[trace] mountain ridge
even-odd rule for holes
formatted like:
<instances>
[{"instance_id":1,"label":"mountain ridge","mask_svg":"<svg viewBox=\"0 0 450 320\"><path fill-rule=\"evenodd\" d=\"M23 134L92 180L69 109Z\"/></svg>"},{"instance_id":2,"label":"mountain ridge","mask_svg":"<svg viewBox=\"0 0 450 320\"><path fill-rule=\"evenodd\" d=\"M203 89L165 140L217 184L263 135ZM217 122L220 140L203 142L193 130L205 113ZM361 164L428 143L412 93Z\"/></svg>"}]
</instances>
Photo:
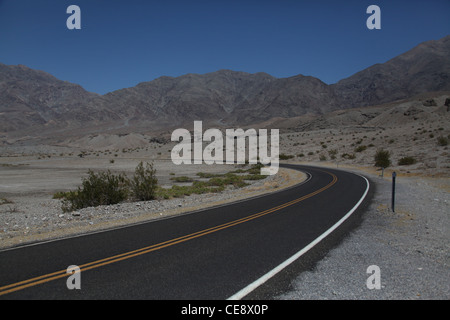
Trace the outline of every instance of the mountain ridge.
<instances>
[{"instance_id":1,"label":"mountain ridge","mask_svg":"<svg viewBox=\"0 0 450 320\"><path fill-rule=\"evenodd\" d=\"M178 77L162 76L154 80L140 83L133 87L120 89L101 95L87 91L79 85L60 80L46 72L32 69L22 65L8 66L0 63L0 134L18 136L60 133L81 130L88 132L119 131L124 132L160 130L202 120L217 125L244 126L265 121L275 117L288 118L309 114L322 114L336 110L375 105L406 98L420 93L436 91L450 91L450 35L441 39L424 42L406 52L383 63L373 65L333 84L329 85L317 78L300 74L285 78L277 78L264 72L252 73L224 69L204 74L189 73Z\"/></svg>"}]
</instances>

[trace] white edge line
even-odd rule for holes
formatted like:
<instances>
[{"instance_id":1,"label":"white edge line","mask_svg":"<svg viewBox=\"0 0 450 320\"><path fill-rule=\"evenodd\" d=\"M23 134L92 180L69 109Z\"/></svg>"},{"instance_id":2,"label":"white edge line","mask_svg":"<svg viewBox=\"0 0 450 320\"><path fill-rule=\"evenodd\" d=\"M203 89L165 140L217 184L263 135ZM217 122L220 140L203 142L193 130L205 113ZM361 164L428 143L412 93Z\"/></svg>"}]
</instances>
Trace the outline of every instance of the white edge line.
<instances>
[{"instance_id":1,"label":"white edge line","mask_svg":"<svg viewBox=\"0 0 450 320\"><path fill-rule=\"evenodd\" d=\"M321 235L308 245L285 261L261 277L241 290L230 297L226 300L239 300L244 297L263 284L296 260L316 245L326 237L338 227L347 219L348 219L359 206L363 201L367 195L369 190L369 181L364 176L358 175L366 180L367 186L365 191L362 197L352 209L348 213L329 229Z\"/></svg>"}]
</instances>

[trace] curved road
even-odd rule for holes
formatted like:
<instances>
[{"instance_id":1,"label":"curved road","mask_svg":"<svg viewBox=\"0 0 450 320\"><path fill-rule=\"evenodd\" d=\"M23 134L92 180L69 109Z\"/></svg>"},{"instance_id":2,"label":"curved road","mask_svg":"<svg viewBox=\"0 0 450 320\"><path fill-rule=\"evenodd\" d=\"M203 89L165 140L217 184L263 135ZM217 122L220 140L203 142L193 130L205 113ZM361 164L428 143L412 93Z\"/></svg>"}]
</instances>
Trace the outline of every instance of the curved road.
<instances>
[{"instance_id":1,"label":"curved road","mask_svg":"<svg viewBox=\"0 0 450 320\"><path fill-rule=\"evenodd\" d=\"M369 183L365 178L345 171L293 165L283 166L307 172L309 178L306 182L288 189L248 200L174 217L102 232L0 251L0 299L205 299L241 299L274 275L292 262L304 259L303 253L329 237L342 227L342 223L368 198ZM69 290L66 285L67 268L74 264L81 268L81 290Z\"/></svg>"}]
</instances>

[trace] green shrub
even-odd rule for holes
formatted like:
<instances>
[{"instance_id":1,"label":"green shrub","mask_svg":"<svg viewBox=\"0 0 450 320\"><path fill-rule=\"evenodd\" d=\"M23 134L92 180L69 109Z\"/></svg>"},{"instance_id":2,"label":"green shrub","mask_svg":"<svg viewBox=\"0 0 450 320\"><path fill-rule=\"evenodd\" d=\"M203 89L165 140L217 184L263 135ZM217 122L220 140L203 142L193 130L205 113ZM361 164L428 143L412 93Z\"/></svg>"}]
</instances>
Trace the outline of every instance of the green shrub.
<instances>
[{"instance_id":1,"label":"green shrub","mask_svg":"<svg viewBox=\"0 0 450 320\"><path fill-rule=\"evenodd\" d=\"M416 163L417 162L415 158L410 156L409 156L401 158L398 162L398 165L411 165Z\"/></svg>"},{"instance_id":2,"label":"green shrub","mask_svg":"<svg viewBox=\"0 0 450 320\"><path fill-rule=\"evenodd\" d=\"M129 182L127 178L121 174L117 175L113 175L110 171L104 172L97 174L90 170L88 171L88 177L83 179L82 186L75 191L70 191L65 194L62 209L66 212L81 209L87 207L93 207L101 205L109 205L121 202L127 199L129 192Z\"/></svg>"},{"instance_id":3,"label":"green shrub","mask_svg":"<svg viewBox=\"0 0 450 320\"><path fill-rule=\"evenodd\" d=\"M202 178L210 178L214 177L223 176L222 174L216 174L210 173L198 172L197 175L198 176Z\"/></svg>"},{"instance_id":4,"label":"green shrub","mask_svg":"<svg viewBox=\"0 0 450 320\"><path fill-rule=\"evenodd\" d=\"M287 155L283 153L282 152L279 156L279 160L288 160L292 158L294 158L294 156L292 155Z\"/></svg>"},{"instance_id":5,"label":"green shrub","mask_svg":"<svg viewBox=\"0 0 450 320\"><path fill-rule=\"evenodd\" d=\"M336 159L336 156L338 151L335 149L331 149L333 150L329 150L328 153L329 154L331 159L334 160Z\"/></svg>"},{"instance_id":6,"label":"green shrub","mask_svg":"<svg viewBox=\"0 0 450 320\"><path fill-rule=\"evenodd\" d=\"M341 155L342 158L352 160L356 158L355 154L351 154L345 153Z\"/></svg>"},{"instance_id":7,"label":"green shrub","mask_svg":"<svg viewBox=\"0 0 450 320\"><path fill-rule=\"evenodd\" d=\"M448 144L448 139L442 136L441 136L437 138L437 142L438 146L447 146Z\"/></svg>"},{"instance_id":8,"label":"green shrub","mask_svg":"<svg viewBox=\"0 0 450 320\"><path fill-rule=\"evenodd\" d=\"M364 145L360 145L362 146L357 146L359 147L355 148L355 152L362 152L366 150L367 148L368 147Z\"/></svg>"},{"instance_id":9,"label":"green shrub","mask_svg":"<svg viewBox=\"0 0 450 320\"><path fill-rule=\"evenodd\" d=\"M62 199L66 198L69 194L71 192L56 192L55 194L54 192L53 199Z\"/></svg>"},{"instance_id":10,"label":"green shrub","mask_svg":"<svg viewBox=\"0 0 450 320\"><path fill-rule=\"evenodd\" d=\"M255 164L253 164L250 168L246 170L247 173L252 174L260 174L261 170L264 166L263 164L259 163ZM294 156L289 156L292 157Z\"/></svg>"},{"instance_id":11,"label":"green shrub","mask_svg":"<svg viewBox=\"0 0 450 320\"><path fill-rule=\"evenodd\" d=\"M381 149L377 151L374 158L375 162L375 166L378 167L386 168L390 166L391 162L390 159L390 155L389 151L388 151Z\"/></svg>"},{"instance_id":12,"label":"green shrub","mask_svg":"<svg viewBox=\"0 0 450 320\"><path fill-rule=\"evenodd\" d=\"M13 202L5 198L0 198L0 205L7 204L13 204Z\"/></svg>"},{"instance_id":13,"label":"green shrub","mask_svg":"<svg viewBox=\"0 0 450 320\"><path fill-rule=\"evenodd\" d=\"M178 177L173 177L169 179L176 182L192 182L193 180L193 179L186 176L180 176Z\"/></svg>"},{"instance_id":14,"label":"green shrub","mask_svg":"<svg viewBox=\"0 0 450 320\"><path fill-rule=\"evenodd\" d=\"M156 171L153 166L153 164L147 163L145 169L142 162L135 168L135 173L131 182L131 189L134 197L139 200L144 201L151 200L155 198L155 194L158 181L156 177Z\"/></svg>"}]
</instances>

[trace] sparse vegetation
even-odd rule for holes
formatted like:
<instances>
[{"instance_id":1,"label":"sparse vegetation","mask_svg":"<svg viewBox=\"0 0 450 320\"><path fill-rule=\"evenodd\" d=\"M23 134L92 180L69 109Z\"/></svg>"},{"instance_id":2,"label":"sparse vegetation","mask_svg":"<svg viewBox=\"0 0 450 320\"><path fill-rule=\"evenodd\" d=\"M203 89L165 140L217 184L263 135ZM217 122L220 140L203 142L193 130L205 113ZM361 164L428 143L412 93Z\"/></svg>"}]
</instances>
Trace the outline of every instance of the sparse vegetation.
<instances>
[{"instance_id":1,"label":"sparse vegetation","mask_svg":"<svg viewBox=\"0 0 450 320\"><path fill-rule=\"evenodd\" d=\"M192 178L185 176L180 176L178 177L173 177L169 179L176 182L192 182L193 180Z\"/></svg>"},{"instance_id":2,"label":"sparse vegetation","mask_svg":"<svg viewBox=\"0 0 450 320\"><path fill-rule=\"evenodd\" d=\"M390 152L386 150L382 149L381 149L377 151L374 158L375 158L375 166L377 167L386 168L390 166L391 164L390 156Z\"/></svg>"},{"instance_id":3,"label":"sparse vegetation","mask_svg":"<svg viewBox=\"0 0 450 320\"><path fill-rule=\"evenodd\" d=\"M356 158L355 154L351 154L345 153L341 155L342 158L352 160Z\"/></svg>"},{"instance_id":4,"label":"sparse vegetation","mask_svg":"<svg viewBox=\"0 0 450 320\"><path fill-rule=\"evenodd\" d=\"M210 180L204 181L193 180L191 186L181 186L175 185L170 188L166 188L158 187L157 192L157 198L168 199L181 197L193 194L201 194L210 192L214 193L223 191L228 186L232 186L236 188L240 188L249 185L247 181L265 179L267 176L260 174L260 170L263 165L261 164L254 164L248 169L240 169L222 174L216 174L200 172L196 174L201 178L206 178Z\"/></svg>"},{"instance_id":5,"label":"sparse vegetation","mask_svg":"<svg viewBox=\"0 0 450 320\"><path fill-rule=\"evenodd\" d=\"M65 212L77 210L87 207L93 207L101 205L107 205L116 204L124 201L131 197L138 200L143 201L154 199L157 186L156 170L153 168L153 164L147 163L145 167L142 162L136 167L134 177L130 180L123 174L114 175L109 170L105 172L96 173L91 170L88 171L88 177L82 180L82 186L75 191L58 192L53 195L53 199L63 199L62 209Z\"/></svg>"},{"instance_id":6,"label":"sparse vegetation","mask_svg":"<svg viewBox=\"0 0 450 320\"><path fill-rule=\"evenodd\" d=\"M13 202L5 198L0 198L0 205L8 204L12 204Z\"/></svg>"},{"instance_id":7,"label":"sparse vegetation","mask_svg":"<svg viewBox=\"0 0 450 320\"><path fill-rule=\"evenodd\" d=\"M294 156L292 155L287 155L283 153L279 155L279 159L282 160L288 160L294 158Z\"/></svg>"},{"instance_id":8,"label":"sparse vegetation","mask_svg":"<svg viewBox=\"0 0 450 320\"><path fill-rule=\"evenodd\" d=\"M249 183L245 181L265 179L267 176L260 174L260 170L263 165L259 164L252 165L248 170L240 169L223 174L198 173L197 175L202 178L208 178L208 181L198 181L186 176L172 177L171 180L177 182L192 182L192 186L183 186L175 185L170 188L163 188L157 185L156 171L151 164L147 163L145 167L141 161L136 168L133 178L130 181L124 174L114 175L109 171L98 173L89 170L87 178L83 179L82 184L76 191L58 192L53 195L53 199L63 199L62 210L66 212L77 210L88 207L116 204L131 198L135 200L144 201L151 200L156 198L165 199L180 197L192 194L200 194L210 192L219 192L224 190L228 186L232 186L236 188L246 187Z\"/></svg>"},{"instance_id":9,"label":"sparse vegetation","mask_svg":"<svg viewBox=\"0 0 450 320\"><path fill-rule=\"evenodd\" d=\"M398 165L411 165L416 163L417 161L414 157L408 156L404 157L403 157L398 161Z\"/></svg>"},{"instance_id":10,"label":"sparse vegetation","mask_svg":"<svg viewBox=\"0 0 450 320\"><path fill-rule=\"evenodd\" d=\"M110 171L102 172L97 174L91 170L88 171L88 177L83 179L82 186L75 191L70 191L65 193L62 208L64 212L72 211L87 207L93 207L101 205L109 205L118 203L126 200L129 194L129 180L123 175L113 175Z\"/></svg>"},{"instance_id":11,"label":"sparse vegetation","mask_svg":"<svg viewBox=\"0 0 450 320\"><path fill-rule=\"evenodd\" d=\"M448 138L441 136L437 138L437 142L438 146L447 146L448 144Z\"/></svg>"},{"instance_id":12,"label":"sparse vegetation","mask_svg":"<svg viewBox=\"0 0 450 320\"><path fill-rule=\"evenodd\" d=\"M333 150L329 150L328 153L330 155L330 159L333 160L337 159L336 158L337 150L335 149L331 149Z\"/></svg>"},{"instance_id":13,"label":"sparse vegetation","mask_svg":"<svg viewBox=\"0 0 450 320\"><path fill-rule=\"evenodd\" d=\"M136 168L135 173L131 182L131 190L134 198L138 200L145 201L154 199L158 181L156 177L156 171L154 168L152 163L147 163L145 168L141 161Z\"/></svg>"}]
</instances>

